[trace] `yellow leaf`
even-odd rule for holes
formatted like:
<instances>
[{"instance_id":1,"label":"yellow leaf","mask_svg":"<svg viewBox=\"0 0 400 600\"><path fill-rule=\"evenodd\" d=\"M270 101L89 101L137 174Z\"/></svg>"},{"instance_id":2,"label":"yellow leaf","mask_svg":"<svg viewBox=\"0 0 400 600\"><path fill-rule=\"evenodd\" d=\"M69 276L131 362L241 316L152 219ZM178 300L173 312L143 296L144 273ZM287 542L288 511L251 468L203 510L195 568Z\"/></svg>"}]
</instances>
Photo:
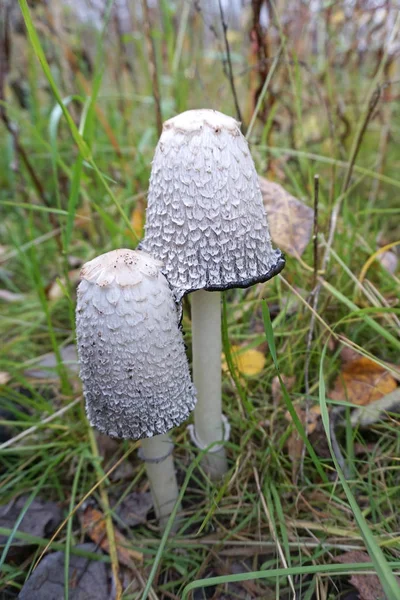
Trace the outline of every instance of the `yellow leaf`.
<instances>
[{"instance_id":1,"label":"yellow leaf","mask_svg":"<svg viewBox=\"0 0 400 600\"><path fill-rule=\"evenodd\" d=\"M239 346L231 345L231 355L236 368L240 374L247 376L253 376L258 374L263 370L265 363L265 357L263 353L255 349L244 349ZM223 360L223 369L227 370L226 360Z\"/></svg>"}]
</instances>

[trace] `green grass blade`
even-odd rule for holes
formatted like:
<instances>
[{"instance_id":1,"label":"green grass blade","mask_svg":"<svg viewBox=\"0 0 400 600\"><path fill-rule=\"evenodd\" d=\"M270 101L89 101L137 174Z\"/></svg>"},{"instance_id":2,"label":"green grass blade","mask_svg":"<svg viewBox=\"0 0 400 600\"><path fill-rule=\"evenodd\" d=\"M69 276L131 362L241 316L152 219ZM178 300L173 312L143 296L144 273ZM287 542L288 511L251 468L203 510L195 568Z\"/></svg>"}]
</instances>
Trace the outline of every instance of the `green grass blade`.
<instances>
[{"instance_id":1,"label":"green grass blade","mask_svg":"<svg viewBox=\"0 0 400 600\"><path fill-rule=\"evenodd\" d=\"M266 337L273 361L276 369L284 399L286 405L295 426L307 449L311 459L324 483L329 484L329 481L324 471L320 461L309 441L303 426L295 410L280 373L275 344L273 330L267 303L263 300L262 309Z\"/></svg>"},{"instance_id":2,"label":"green grass blade","mask_svg":"<svg viewBox=\"0 0 400 600\"><path fill-rule=\"evenodd\" d=\"M333 287L332 285L325 281L323 281L323 286L330 291L333 296L334 296L356 314L359 313L360 315L367 324L396 348L400 351L400 341L396 338L382 326L358 308L356 304L355 304L340 292Z\"/></svg>"},{"instance_id":3,"label":"green grass blade","mask_svg":"<svg viewBox=\"0 0 400 600\"><path fill-rule=\"evenodd\" d=\"M326 399L324 371L323 366L327 348L327 342L322 351L320 366L319 389L319 395L321 411L321 416L332 458L340 480L358 526L375 569L388 600L399 600L400 596L400 588L382 551L375 539L360 509L341 468L333 450L330 429L330 419Z\"/></svg>"}]
</instances>

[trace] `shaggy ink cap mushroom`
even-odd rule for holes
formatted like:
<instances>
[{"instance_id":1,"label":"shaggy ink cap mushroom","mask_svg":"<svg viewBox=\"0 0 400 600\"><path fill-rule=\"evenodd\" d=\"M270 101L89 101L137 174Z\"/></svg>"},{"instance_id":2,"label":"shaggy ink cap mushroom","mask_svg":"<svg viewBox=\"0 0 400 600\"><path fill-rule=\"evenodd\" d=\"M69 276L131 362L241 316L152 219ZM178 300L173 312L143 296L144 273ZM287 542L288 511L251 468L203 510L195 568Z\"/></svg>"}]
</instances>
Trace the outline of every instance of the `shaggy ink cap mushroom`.
<instances>
[{"instance_id":1,"label":"shaggy ink cap mushroom","mask_svg":"<svg viewBox=\"0 0 400 600\"><path fill-rule=\"evenodd\" d=\"M165 273L178 301L187 293L201 289L212 291L251 286L256 283L267 281L283 269L285 261L281 251L272 249L265 211L256 170L245 138L240 131L240 124L234 119L214 110L203 109L187 111L165 122L153 161L149 188L145 238L140 247L163 262Z\"/></svg>"},{"instance_id":2,"label":"shaggy ink cap mushroom","mask_svg":"<svg viewBox=\"0 0 400 600\"><path fill-rule=\"evenodd\" d=\"M162 264L144 252L121 249L106 253L85 264L82 269L77 302L77 336L81 378L83 382L88 417L91 424L102 432L116 438L140 439L162 434L185 421L194 407L196 400L194 387L191 381L182 334L179 328L177 311L168 282L160 270Z\"/></svg>"}]
</instances>

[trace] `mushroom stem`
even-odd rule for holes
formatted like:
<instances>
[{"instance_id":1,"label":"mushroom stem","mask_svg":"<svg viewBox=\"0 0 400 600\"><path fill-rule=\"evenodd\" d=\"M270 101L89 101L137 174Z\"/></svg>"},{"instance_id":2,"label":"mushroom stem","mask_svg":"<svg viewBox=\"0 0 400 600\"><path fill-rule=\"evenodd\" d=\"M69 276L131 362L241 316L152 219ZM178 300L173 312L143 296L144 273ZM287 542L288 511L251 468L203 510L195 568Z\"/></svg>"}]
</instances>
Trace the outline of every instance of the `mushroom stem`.
<instances>
[{"instance_id":1,"label":"mushroom stem","mask_svg":"<svg viewBox=\"0 0 400 600\"><path fill-rule=\"evenodd\" d=\"M199 447L204 448L215 442L223 443L224 437L224 429L222 417L221 374L221 294L217 292L210 292L199 290L191 294L193 369L193 378L197 393L197 404L194 411L194 428L195 438ZM210 478L216 480L222 477L227 472L227 463L225 447L214 447L204 458L202 465Z\"/></svg>"},{"instance_id":2,"label":"mushroom stem","mask_svg":"<svg viewBox=\"0 0 400 600\"><path fill-rule=\"evenodd\" d=\"M149 480L156 515L159 520L161 527L164 528L178 498L179 493L172 453L173 443L167 433L149 438L142 439L141 444L141 457L145 462L147 475Z\"/></svg>"}]
</instances>

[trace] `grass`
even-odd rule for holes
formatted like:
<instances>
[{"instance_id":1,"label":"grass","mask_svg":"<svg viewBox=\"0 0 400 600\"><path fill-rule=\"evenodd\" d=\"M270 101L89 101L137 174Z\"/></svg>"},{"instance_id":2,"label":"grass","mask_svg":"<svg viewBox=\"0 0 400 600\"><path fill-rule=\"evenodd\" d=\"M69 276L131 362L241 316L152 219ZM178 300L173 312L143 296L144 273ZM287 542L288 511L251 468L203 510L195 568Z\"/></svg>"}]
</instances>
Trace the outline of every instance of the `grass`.
<instances>
[{"instance_id":1,"label":"grass","mask_svg":"<svg viewBox=\"0 0 400 600\"><path fill-rule=\"evenodd\" d=\"M314 174L319 174L319 296L311 295L316 265L311 242L300 260L289 256L283 275L249 290L227 291L223 301L224 346L228 368L223 381L224 408L233 429L227 447L230 469L222 484L213 486L199 466L201 456L193 451L184 426L174 432L183 513L178 533L171 538L159 531L154 519L125 532L127 547L143 553L144 563L138 566L144 585L131 578L122 598L288 598L314 599L345 598L351 587L348 575L377 573L387 599L400 598L399 587L392 574L400 571L400 540L398 506L400 500L398 415L394 413L365 429L350 427L349 410L344 410L344 426L335 429L337 440L331 440L333 412L346 403L329 400L329 391L340 370L340 350L347 345L383 364L398 364L398 279L379 264L376 253L380 246L398 243L399 121L396 60L386 51L388 36L399 36L397 20L385 37L383 23L362 55L356 49L356 38L343 35L346 28L372 16L361 8L349 21L339 6L321 10L317 38L326 39L317 54L311 45L312 16L306 12L297 22L300 38L285 24L282 4L268 31L270 78L259 81L257 47L248 45L249 22L241 33L227 29L238 99L258 172L283 184L286 189L313 207ZM65 522L56 536L33 536L9 527L0 527L0 534L9 538L1 550L0 596L15 597L44 550L65 551L65 579L75 546L84 539L79 514L88 498L106 512L110 553L99 558L121 573L113 530L120 527L109 501L148 488L143 468L128 441L113 445L110 452L88 429L79 379L62 361L63 349L74 343L75 286L70 271L97 255L117 247L135 247L142 233L132 215L143 210L157 134L157 122L143 27L135 21L131 33L116 31L110 1L99 32L66 19L54 22L50 8L19 3L29 38L12 32L10 73L0 101L4 118L0 125L1 289L17 295L13 303L2 299L0 369L9 379L1 388L1 425L12 435L28 434L0 449L0 496L2 505L21 495L27 496L24 511L36 496L57 502L63 509ZM163 2L150 15L160 87L162 119L189 108L211 107L235 116L235 105L223 63L226 47L219 28L219 12L215 18L200 4L201 12ZM237 372L229 347L238 344L267 352L267 364L257 377L247 378ZM48 352L55 354L55 378L39 380L25 374ZM307 435L299 409L308 404L319 404L322 418L316 433ZM296 474L289 443L295 429L306 445ZM22 562L8 558L13 539L32 542ZM334 558L350 551L367 551L371 560L337 564ZM118 465L129 461L133 472L128 480L111 478ZM10 81L18 81L26 97L21 106ZM190 318L185 310L183 323L190 356ZM280 400L271 386L277 374L282 387ZM332 442L337 441L346 467L339 461ZM55 297L49 292L57 280L60 292ZM294 376L292 388L284 382Z\"/></svg>"}]
</instances>

